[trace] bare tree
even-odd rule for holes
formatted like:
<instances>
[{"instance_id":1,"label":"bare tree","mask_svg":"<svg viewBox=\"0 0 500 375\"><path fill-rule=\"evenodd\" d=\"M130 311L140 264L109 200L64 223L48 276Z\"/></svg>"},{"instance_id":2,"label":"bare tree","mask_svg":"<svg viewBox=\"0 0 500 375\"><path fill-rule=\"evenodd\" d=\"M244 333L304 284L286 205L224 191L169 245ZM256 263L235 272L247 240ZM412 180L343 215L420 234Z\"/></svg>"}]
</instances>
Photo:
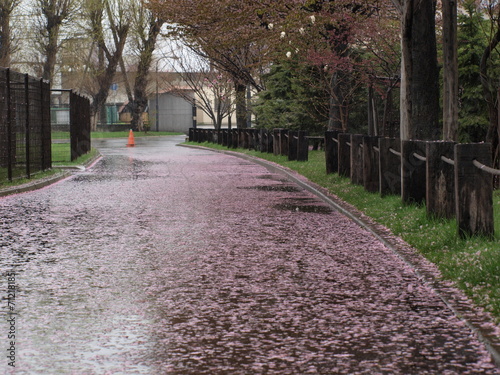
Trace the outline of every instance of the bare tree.
<instances>
[{"instance_id":1,"label":"bare tree","mask_svg":"<svg viewBox=\"0 0 500 375\"><path fill-rule=\"evenodd\" d=\"M11 17L16 7L20 4L20 0L0 0L0 66L5 67L9 67L11 62L12 46L11 21Z\"/></svg>"},{"instance_id":2,"label":"bare tree","mask_svg":"<svg viewBox=\"0 0 500 375\"><path fill-rule=\"evenodd\" d=\"M148 94L147 89L150 76L150 71L153 59L153 55L160 32L164 21L148 9L144 7L142 1L134 1L131 6L133 19L130 37L133 51L137 54L137 70L132 91L128 82L125 65L122 58L121 65L122 71L124 74L129 102L132 110L132 114L131 127L143 131L143 115L148 103Z\"/></svg>"},{"instance_id":3,"label":"bare tree","mask_svg":"<svg viewBox=\"0 0 500 375\"><path fill-rule=\"evenodd\" d=\"M96 90L88 93L92 98L91 113L93 120L93 129L95 129L97 124L97 116L100 116L101 123L105 123L106 119L105 104L122 56L130 28L130 11L128 4L125 0L88 0L85 4L85 13L91 35L97 50L97 60L93 68L92 74L97 84ZM105 32L109 29L109 33Z\"/></svg>"},{"instance_id":4,"label":"bare tree","mask_svg":"<svg viewBox=\"0 0 500 375\"><path fill-rule=\"evenodd\" d=\"M75 16L78 8L78 2L75 0L36 0L36 10L38 17L38 26L37 41L43 60L42 78L48 81L53 81L55 67L57 63L58 53L62 43L60 39L61 33L61 28Z\"/></svg>"},{"instance_id":5,"label":"bare tree","mask_svg":"<svg viewBox=\"0 0 500 375\"><path fill-rule=\"evenodd\" d=\"M168 58L174 61L169 67L178 79L170 80L168 79L163 81L163 86L168 87L171 93L184 99L203 111L211 120L215 129L220 130L223 120L232 114L235 97L234 84L229 74L218 70L206 59L198 54L189 53L182 48L178 48L176 52L172 50L168 53Z\"/></svg>"}]
</instances>

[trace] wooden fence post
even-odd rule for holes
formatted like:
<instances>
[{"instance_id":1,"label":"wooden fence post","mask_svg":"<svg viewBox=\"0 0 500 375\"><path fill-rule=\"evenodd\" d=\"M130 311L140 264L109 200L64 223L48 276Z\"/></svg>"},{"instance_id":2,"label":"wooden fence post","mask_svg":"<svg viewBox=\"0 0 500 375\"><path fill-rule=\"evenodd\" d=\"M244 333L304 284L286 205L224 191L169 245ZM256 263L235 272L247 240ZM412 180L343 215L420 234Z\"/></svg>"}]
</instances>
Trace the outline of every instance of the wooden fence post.
<instances>
[{"instance_id":1,"label":"wooden fence post","mask_svg":"<svg viewBox=\"0 0 500 375\"><path fill-rule=\"evenodd\" d=\"M246 129L247 139L247 144L246 148L249 149L255 149L255 148L254 129L248 128Z\"/></svg>"},{"instance_id":2,"label":"wooden fence post","mask_svg":"<svg viewBox=\"0 0 500 375\"><path fill-rule=\"evenodd\" d=\"M352 144L350 148L351 154L350 158L351 160L351 169L350 173L351 181L354 184L362 185L363 183L363 135L355 134L357 135L352 134L350 143Z\"/></svg>"},{"instance_id":3,"label":"wooden fence post","mask_svg":"<svg viewBox=\"0 0 500 375\"><path fill-rule=\"evenodd\" d=\"M249 143L248 147L249 149L258 150L258 146L257 148L258 142L258 138L256 135L256 129L252 128L251 128L247 130L247 131L249 135Z\"/></svg>"},{"instance_id":4,"label":"wooden fence post","mask_svg":"<svg viewBox=\"0 0 500 375\"><path fill-rule=\"evenodd\" d=\"M226 129L222 129L222 146L227 147L228 145L228 130Z\"/></svg>"},{"instance_id":5,"label":"wooden fence post","mask_svg":"<svg viewBox=\"0 0 500 375\"><path fill-rule=\"evenodd\" d=\"M401 160L402 164L401 175L401 191L402 201L407 204L414 203L421 204L419 203L425 202L426 194L426 152L425 141L402 140L401 145Z\"/></svg>"},{"instance_id":6,"label":"wooden fence post","mask_svg":"<svg viewBox=\"0 0 500 375\"><path fill-rule=\"evenodd\" d=\"M453 218L455 215L455 189L454 166L446 162L442 158L443 156L448 159L453 160L454 156L454 142L426 142L427 165L426 170L426 209L429 216L434 216L440 218Z\"/></svg>"},{"instance_id":7,"label":"wooden fence post","mask_svg":"<svg viewBox=\"0 0 500 375\"><path fill-rule=\"evenodd\" d=\"M398 152L400 152L401 143L399 139L391 138L379 138L379 187L381 196L390 195L390 194L399 195L401 194L401 157L394 154L391 150Z\"/></svg>"},{"instance_id":8,"label":"wooden fence post","mask_svg":"<svg viewBox=\"0 0 500 375\"><path fill-rule=\"evenodd\" d=\"M238 147L241 148L245 149L248 148L248 137L247 130L246 128L243 128L239 129L239 138Z\"/></svg>"},{"instance_id":9,"label":"wooden fence post","mask_svg":"<svg viewBox=\"0 0 500 375\"><path fill-rule=\"evenodd\" d=\"M259 151L260 151L261 147L261 140L260 133L260 129L252 129L253 137L253 146L254 150Z\"/></svg>"},{"instance_id":10,"label":"wooden fence post","mask_svg":"<svg viewBox=\"0 0 500 375\"><path fill-rule=\"evenodd\" d=\"M379 137L375 136L363 136L363 182L365 190L369 192L379 192L379 163L378 142Z\"/></svg>"},{"instance_id":11,"label":"wooden fence post","mask_svg":"<svg viewBox=\"0 0 500 375\"><path fill-rule=\"evenodd\" d=\"M228 128L227 131L227 148L232 148L233 136L232 137L233 130L230 128Z\"/></svg>"},{"instance_id":12,"label":"wooden fence post","mask_svg":"<svg viewBox=\"0 0 500 375\"><path fill-rule=\"evenodd\" d=\"M238 148L239 144L238 145L239 139L239 129L233 129L232 132L232 148L234 149Z\"/></svg>"},{"instance_id":13,"label":"wooden fence post","mask_svg":"<svg viewBox=\"0 0 500 375\"><path fill-rule=\"evenodd\" d=\"M217 142L219 145L223 145L223 130L221 129L219 129L215 132L217 132Z\"/></svg>"},{"instance_id":14,"label":"wooden fence post","mask_svg":"<svg viewBox=\"0 0 500 375\"><path fill-rule=\"evenodd\" d=\"M493 176L474 165L474 159L487 166L491 166L492 162L491 144L482 143L484 144L457 144L454 149L455 153L454 157L455 163L455 177L456 211L459 236L464 237L472 235L482 235L490 237L494 236L493 201Z\"/></svg>"},{"instance_id":15,"label":"wooden fence post","mask_svg":"<svg viewBox=\"0 0 500 375\"><path fill-rule=\"evenodd\" d=\"M267 146L267 152L269 153L273 153L274 143L274 139L273 134L271 131L267 130L265 132Z\"/></svg>"},{"instance_id":16,"label":"wooden fence post","mask_svg":"<svg viewBox=\"0 0 500 375\"><path fill-rule=\"evenodd\" d=\"M298 131L298 142L297 157L297 161L308 161L309 141L307 137L307 131L301 131Z\"/></svg>"},{"instance_id":17,"label":"wooden fence post","mask_svg":"<svg viewBox=\"0 0 500 375\"><path fill-rule=\"evenodd\" d=\"M338 173L338 135L341 131L325 131L325 148L326 170L326 174Z\"/></svg>"},{"instance_id":18,"label":"wooden fence post","mask_svg":"<svg viewBox=\"0 0 500 375\"><path fill-rule=\"evenodd\" d=\"M287 129L281 129L280 132L280 149L281 153L279 153L283 156L287 156L288 154L288 136L289 130Z\"/></svg>"},{"instance_id":19,"label":"wooden fence post","mask_svg":"<svg viewBox=\"0 0 500 375\"><path fill-rule=\"evenodd\" d=\"M351 135L347 133L340 133L338 136L338 175L346 177L350 177L350 170L351 166L350 157L351 154L350 149L350 145Z\"/></svg>"},{"instance_id":20,"label":"wooden fence post","mask_svg":"<svg viewBox=\"0 0 500 375\"><path fill-rule=\"evenodd\" d=\"M280 155L281 153L281 143L280 139L281 133L282 128L275 128L273 131L273 152L275 156Z\"/></svg>"},{"instance_id":21,"label":"wooden fence post","mask_svg":"<svg viewBox=\"0 0 500 375\"><path fill-rule=\"evenodd\" d=\"M288 140L287 144L288 148L288 160L290 161L297 160L298 142L298 131L293 131L291 129L288 133Z\"/></svg>"},{"instance_id":22,"label":"wooden fence post","mask_svg":"<svg viewBox=\"0 0 500 375\"><path fill-rule=\"evenodd\" d=\"M267 152L267 145L266 130L263 128L262 127L259 131L259 136L260 140L259 143L260 147L259 151L264 153Z\"/></svg>"}]
</instances>

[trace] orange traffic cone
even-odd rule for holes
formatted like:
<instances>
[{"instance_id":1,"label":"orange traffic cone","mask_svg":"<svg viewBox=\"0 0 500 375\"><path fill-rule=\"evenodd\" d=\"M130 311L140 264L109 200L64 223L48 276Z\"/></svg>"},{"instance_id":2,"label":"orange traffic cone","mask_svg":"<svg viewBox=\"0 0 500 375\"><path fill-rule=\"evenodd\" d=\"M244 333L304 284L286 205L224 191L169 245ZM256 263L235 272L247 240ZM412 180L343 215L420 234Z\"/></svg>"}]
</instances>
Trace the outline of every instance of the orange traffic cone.
<instances>
[{"instance_id":1,"label":"orange traffic cone","mask_svg":"<svg viewBox=\"0 0 500 375\"><path fill-rule=\"evenodd\" d=\"M127 147L134 147L135 145L134 135L132 129L131 129L129 133L128 142Z\"/></svg>"}]
</instances>

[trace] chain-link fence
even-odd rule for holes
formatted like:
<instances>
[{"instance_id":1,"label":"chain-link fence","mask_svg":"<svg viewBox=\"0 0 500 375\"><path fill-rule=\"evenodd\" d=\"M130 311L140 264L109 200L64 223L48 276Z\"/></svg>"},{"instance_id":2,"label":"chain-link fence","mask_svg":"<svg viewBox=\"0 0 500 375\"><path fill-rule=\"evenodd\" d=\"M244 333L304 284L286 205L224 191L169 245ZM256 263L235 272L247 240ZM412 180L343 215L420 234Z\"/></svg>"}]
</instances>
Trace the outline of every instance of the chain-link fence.
<instances>
[{"instance_id":1,"label":"chain-link fence","mask_svg":"<svg viewBox=\"0 0 500 375\"><path fill-rule=\"evenodd\" d=\"M32 174L51 168L50 93L49 84L38 79L6 69L0 67L0 182L22 178L30 178Z\"/></svg>"}]
</instances>

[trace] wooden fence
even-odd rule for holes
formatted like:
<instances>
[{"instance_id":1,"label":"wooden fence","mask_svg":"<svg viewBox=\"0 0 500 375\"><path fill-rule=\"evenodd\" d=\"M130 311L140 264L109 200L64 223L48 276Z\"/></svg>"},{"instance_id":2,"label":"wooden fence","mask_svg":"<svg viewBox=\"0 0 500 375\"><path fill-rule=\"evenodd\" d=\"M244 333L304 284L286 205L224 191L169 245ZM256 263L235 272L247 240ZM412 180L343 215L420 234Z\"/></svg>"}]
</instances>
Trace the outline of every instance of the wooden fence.
<instances>
[{"instance_id":1,"label":"wooden fence","mask_svg":"<svg viewBox=\"0 0 500 375\"><path fill-rule=\"evenodd\" d=\"M472 144L456 144L452 142L403 140L342 133L328 130L325 134L326 166L327 173L337 173L350 178L352 183L363 185L367 191L378 192L383 196L389 194L401 195L403 203L425 203L428 215L435 217L451 218L456 217L459 235L463 237L474 235L494 236L493 189L493 175L500 175L500 171L491 168L492 162L491 145L486 143Z\"/></svg>"},{"instance_id":2,"label":"wooden fence","mask_svg":"<svg viewBox=\"0 0 500 375\"><path fill-rule=\"evenodd\" d=\"M229 148L235 148L254 149L263 152L287 156L289 160L307 161L310 142L318 142L318 137L309 137L305 131L293 131L286 129L276 129L272 130L247 128L243 129L220 129L222 130L189 128L189 140L193 142L203 143L204 142L216 143Z\"/></svg>"},{"instance_id":3,"label":"wooden fence","mask_svg":"<svg viewBox=\"0 0 500 375\"><path fill-rule=\"evenodd\" d=\"M492 158L491 145L486 143L472 144L456 144L452 142L434 141L415 141L342 133L338 131L326 131L323 139L326 163L326 174L335 173L350 178L352 183L362 185L367 191L380 193L381 196L390 195L401 195L403 203L425 203L428 216L457 219L459 235L463 237L475 235L494 237L493 190L493 175L500 175L500 171L492 168ZM319 142L318 137L308 137L306 132L283 129L266 130L262 129L237 129L216 131L211 129L190 129L189 136L190 141L218 143L229 148L248 148L275 154L288 156L289 160L307 161L311 142Z\"/></svg>"}]
</instances>

